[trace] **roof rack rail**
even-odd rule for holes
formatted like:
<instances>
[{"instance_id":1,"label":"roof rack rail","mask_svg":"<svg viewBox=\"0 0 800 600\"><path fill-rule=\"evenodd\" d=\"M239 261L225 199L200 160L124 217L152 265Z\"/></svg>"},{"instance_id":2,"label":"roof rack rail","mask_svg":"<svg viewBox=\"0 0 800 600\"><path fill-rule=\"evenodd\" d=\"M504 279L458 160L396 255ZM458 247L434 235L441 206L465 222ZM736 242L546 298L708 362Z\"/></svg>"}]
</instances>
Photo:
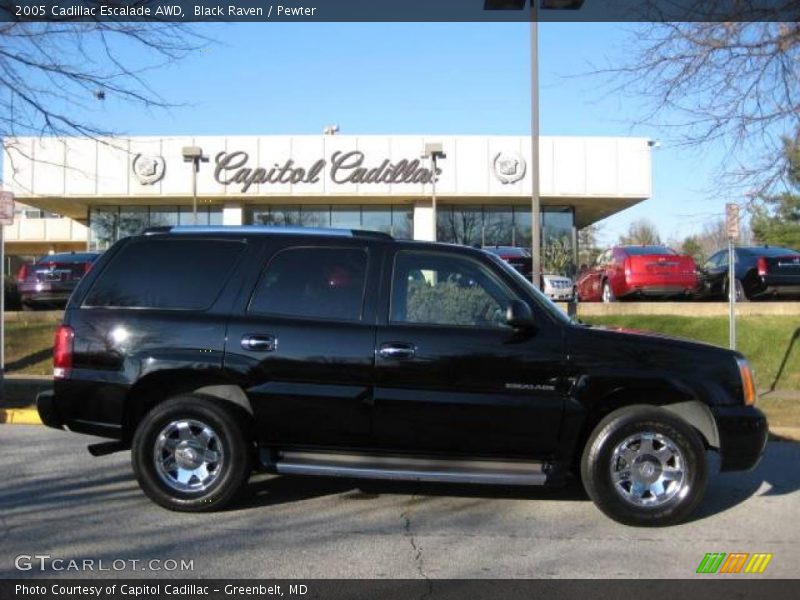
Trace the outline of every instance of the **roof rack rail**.
<instances>
[{"instance_id":1,"label":"roof rack rail","mask_svg":"<svg viewBox=\"0 0 800 600\"><path fill-rule=\"evenodd\" d=\"M383 232L366 230L288 226L246 225L202 225L198 226L186 225L179 226L160 226L150 227L144 230L143 235L150 235L171 233L175 234L212 233L224 233L235 234L239 233L260 234L296 235L310 235L344 237L354 237L371 239L390 240L395 239L390 235Z\"/></svg>"}]
</instances>

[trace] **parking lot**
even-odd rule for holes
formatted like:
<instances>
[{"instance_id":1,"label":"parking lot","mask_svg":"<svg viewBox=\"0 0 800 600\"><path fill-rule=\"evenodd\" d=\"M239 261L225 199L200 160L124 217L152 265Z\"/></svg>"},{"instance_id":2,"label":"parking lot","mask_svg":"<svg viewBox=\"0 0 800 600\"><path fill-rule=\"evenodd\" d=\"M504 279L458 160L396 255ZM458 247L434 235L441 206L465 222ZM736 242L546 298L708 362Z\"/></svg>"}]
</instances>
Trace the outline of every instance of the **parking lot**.
<instances>
[{"instance_id":1,"label":"parking lot","mask_svg":"<svg viewBox=\"0 0 800 600\"><path fill-rule=\"evenodd\" d=\"M88 574L74 571L20 571L14 567L16 556L47 554L54 558L102 560L107 567L112 561L193 560L193 571L179 574L184 577L359 578L607 577L690 578L706 552L766 552L775 554L763 577L795 577L800 554L800 443L771 442L764 460L755 472L722 474L713 478L703 505L690 523L663 529L638 529L621 526L603 516L585 497L579 484L563 490L487 488L378 483L360 484L345 480L259 476L251 484L248 496L233 509L216 515L172 514L152 504L140 492L131 472L128 452L93 459L84 448L92 439L38 426L0 425L0 468L4 474L0 498L0 577L76 577ZM143 570L95 572L104 577L171 577L176 572Z\"/></svg>"}]
</instances>

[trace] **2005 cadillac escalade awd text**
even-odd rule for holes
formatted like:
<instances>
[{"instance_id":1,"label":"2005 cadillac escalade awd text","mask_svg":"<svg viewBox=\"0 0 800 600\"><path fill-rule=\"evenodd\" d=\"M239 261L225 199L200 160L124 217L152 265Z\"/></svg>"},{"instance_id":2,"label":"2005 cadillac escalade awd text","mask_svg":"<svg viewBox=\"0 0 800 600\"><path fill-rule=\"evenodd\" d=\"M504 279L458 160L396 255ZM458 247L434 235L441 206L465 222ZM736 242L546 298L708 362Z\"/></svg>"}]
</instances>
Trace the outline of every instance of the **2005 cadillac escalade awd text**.
<instances>
[{"instance_id":1,"label":"2005 cadillac escalade awd text","mask_svg":"<svg viewBox=\"0 0 800 600\"><path fill-rule=\"evenodd\" d=\"M230 503L255 469L277 473L505 485L553 485L579 474L590 497L608 516L630 525L665 525L683 520L700 503L707 480L707 450L718 451L722 470L751 469L764 451L768 423L756 407L752 373L744 357L726 349L663 337L591 327L571 321L510 266L483 250L432 243L399 241L375 232L252 227L177 227L121 240L103 255L75 289L56 334L54 353L54 390L38 396L39 415L47 425L112 439L90 447L94 455L130 448L134 472L144 492L161 506L182 511L209 511Z\"/></svg>"}]
</instances>

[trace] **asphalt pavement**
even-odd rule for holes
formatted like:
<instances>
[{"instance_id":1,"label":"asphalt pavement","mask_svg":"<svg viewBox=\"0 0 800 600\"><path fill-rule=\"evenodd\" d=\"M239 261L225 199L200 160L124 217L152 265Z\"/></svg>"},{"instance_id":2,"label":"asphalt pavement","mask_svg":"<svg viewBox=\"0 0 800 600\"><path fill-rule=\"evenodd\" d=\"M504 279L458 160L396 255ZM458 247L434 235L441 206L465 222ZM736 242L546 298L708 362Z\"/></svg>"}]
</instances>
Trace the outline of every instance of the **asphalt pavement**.
<instances>
[{"instance_id":1,"label":"asphalt pavement","mask_svg":"<svg viewBox=\"0 0 800 600\"><path fill-rule=\"evenodd\" d=\"M0 424L0 577L60 577L347 578L477 578L586 577L691 578L706 552L764 552L774 554L764 574L726 577L798 577L800 561L800 443L771 442L760 466L752 472L715 474L702 506L691 522L667 528L645 529L622 526L601 515L576 484L564 489L519 489L388 483L359 483L345 480L260 475L252 481L244 499L231 510L211 515L170 513L147 500L133 479L128 451L95 459L84 448L95 439L34 426ZM193 564L191 571L170 570L182 561ZM74 569L91 559L94 572Z\"/></svg>"}]
</instances>

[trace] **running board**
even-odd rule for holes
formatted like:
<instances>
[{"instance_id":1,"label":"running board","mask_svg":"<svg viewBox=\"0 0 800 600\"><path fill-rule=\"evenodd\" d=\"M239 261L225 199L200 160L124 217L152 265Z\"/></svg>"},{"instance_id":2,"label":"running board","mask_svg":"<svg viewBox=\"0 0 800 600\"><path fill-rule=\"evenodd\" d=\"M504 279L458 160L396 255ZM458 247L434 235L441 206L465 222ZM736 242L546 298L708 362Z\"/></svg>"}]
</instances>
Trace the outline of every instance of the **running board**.
<instances>
[{"instance_id":1,"label":"running board","mask_svg":"<svg viewBox=\"0 0 800 600\"><path fill-rule=\"evenodd\" d=\"M293 451L278 452L277 460L273 463L276 472L284 474L309 475L372 479L500 485L544 485L548 479L541 462L525 461L473 460L410 457L347 453L332 453Z\"/></svg>"}]
</instances>

